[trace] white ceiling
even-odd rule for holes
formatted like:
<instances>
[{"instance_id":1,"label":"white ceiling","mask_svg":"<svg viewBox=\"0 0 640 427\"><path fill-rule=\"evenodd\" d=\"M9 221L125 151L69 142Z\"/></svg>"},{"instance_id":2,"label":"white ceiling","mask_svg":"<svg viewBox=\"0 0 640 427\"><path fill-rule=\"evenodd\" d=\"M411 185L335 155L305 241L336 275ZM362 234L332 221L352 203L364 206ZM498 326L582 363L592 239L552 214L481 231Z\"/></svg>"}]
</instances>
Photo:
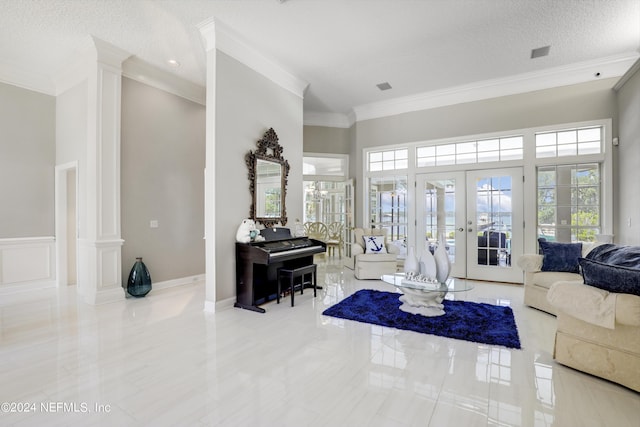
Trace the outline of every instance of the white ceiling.
<instances>
[{"instance_id":1,"label":"white ceiling","mask_svg":"<svg viewBox=\"0 0 640 427\"><path fill-rule=\"evenodd\" d=\"M309 83L304 99L305 116L320 113L352 114L372 106L415 99L417 95L428 98L475 88L494 88L506 82L512 92L532 90L531 79L548 79L547 86L575 83L592 79L622 75L640 54L640 0L240 0L222 1L200 0L0 0L0 80L54 93L55 77L92 46L91 35L133 54L138 59L157 66L199 85L206 84L205 48L197 25L212 18L230 28L254 48L292 74ZM551 45L550 56L530 60L531 49ZM375 85L387 81L394 88L381 93ZM166 63L170 58L181 62L180 68L173 68Z\"/></svg>"}]
</instances>

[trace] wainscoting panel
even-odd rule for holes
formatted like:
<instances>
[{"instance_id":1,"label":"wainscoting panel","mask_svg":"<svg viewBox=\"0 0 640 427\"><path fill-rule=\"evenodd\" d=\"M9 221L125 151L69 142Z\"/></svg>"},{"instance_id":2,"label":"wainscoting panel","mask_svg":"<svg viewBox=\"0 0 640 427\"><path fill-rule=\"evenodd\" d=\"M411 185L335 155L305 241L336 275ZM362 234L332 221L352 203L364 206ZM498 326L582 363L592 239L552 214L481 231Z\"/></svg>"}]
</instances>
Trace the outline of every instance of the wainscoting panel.
<instances>
[{"instance_id":1,"label":"wainscoting panel","mask_svg":"<svg viewBox=\"0 0 640 427\"><path fill-rule=\"evenodd\" d=\"M102 273L98 276L102 279L98 285L101 289L106 288L121 287L120 260L121 256L120 249L120 245L115 248L98 248L98 255L100 258L99 268Z\"/></svg>"},{"instance_id":2,"label":"wainscoting panel","mask_svg":"<svg viewBox=\"0 0 640 427\"><path fill-rule=\"evenodd\" d=\"M55 285L55 237L34 237L32 238L14 238L0 239L0 292L9 288L14 289L20 285L26 285L35 283Z\"/></svg>"}]
</instances>

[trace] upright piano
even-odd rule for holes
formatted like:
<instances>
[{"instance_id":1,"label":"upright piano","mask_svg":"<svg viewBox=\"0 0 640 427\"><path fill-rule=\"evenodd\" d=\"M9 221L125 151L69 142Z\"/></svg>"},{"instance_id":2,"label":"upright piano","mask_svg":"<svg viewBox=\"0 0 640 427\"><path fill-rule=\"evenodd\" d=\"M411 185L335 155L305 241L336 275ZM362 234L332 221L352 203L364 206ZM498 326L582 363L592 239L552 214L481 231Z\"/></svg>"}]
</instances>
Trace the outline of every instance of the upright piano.
<instances>
[{"instance_id":1,"label":"upright piano","mask_svg":"<svg viewBox=\"0 0 640 427\"><path fill-rule=\"evenodd\" d=\"M265 240L260 242L242 243L236 242L236 286L237 300L233 306L263 313L266 311L258 305L277 298L277 276L279 268L296 268L313 264L313 255L327 251L325 242L305 237L292 237L289 228L275 227L260 230L260 234Z\"/></svg>"}]
</instances>

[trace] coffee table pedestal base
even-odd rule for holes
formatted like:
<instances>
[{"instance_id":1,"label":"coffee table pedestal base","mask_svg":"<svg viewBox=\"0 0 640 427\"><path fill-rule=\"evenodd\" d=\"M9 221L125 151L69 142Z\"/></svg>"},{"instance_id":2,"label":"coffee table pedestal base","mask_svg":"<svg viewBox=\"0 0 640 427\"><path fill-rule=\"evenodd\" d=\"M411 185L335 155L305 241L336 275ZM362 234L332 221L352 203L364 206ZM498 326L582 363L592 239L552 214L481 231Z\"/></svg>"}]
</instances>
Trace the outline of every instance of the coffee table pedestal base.
<instances>
[{"instance_id":1,"label":"coffee table pedestal base","mask_svg":"<svg viewBox=\"0 0 640 427\"><path fill-rule=\"evenodd\" d=\"M408 313L417 314L428 317L440 316L445 314L444 307L442 303L447 292L429 291L424 291L403 287L398 289L404 294L398 299L403 303L400 307L400 310Z\"/></svg>"}]
</instances>

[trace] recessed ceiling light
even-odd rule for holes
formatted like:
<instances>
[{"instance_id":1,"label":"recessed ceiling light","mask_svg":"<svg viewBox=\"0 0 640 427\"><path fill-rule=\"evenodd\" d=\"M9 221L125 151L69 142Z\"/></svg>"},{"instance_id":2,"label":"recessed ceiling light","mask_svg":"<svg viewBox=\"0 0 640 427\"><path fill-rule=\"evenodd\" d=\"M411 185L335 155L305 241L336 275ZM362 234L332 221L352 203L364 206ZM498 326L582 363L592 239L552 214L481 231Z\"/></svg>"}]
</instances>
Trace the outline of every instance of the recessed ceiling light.
<instances>
[{"instance_id":1,"label":"recessed ceiling light","mask_svg":"<svg viewBox=\"0 0 640 427\"><path fill-rule=\"evenodd\" d=\"M531 59L542 57L549 55L550 47L550 45L542 47L531 50Z\"/></svg>"},{"instance_id":2,"label":"recessed ceiling light","mask_svg":"<svg viewBox=\"0 0 640 427\"><path fill-rule=\"evenodd\" d=\"M376 85L377 86L379 90L383 91L391 89L392 87L388 82L384 82Z\"/></svg>"},{"instance_id":3,"label":"recessed ceiling light","mask_svg":"<svg viewBox=\"0 0 640 427\"><path fill-rule=\"evenodd\" d=\"M181 66L180 62L174 59L169 59L167 62L169 65L176 68Z\"/></svg>"}]
</instances>

